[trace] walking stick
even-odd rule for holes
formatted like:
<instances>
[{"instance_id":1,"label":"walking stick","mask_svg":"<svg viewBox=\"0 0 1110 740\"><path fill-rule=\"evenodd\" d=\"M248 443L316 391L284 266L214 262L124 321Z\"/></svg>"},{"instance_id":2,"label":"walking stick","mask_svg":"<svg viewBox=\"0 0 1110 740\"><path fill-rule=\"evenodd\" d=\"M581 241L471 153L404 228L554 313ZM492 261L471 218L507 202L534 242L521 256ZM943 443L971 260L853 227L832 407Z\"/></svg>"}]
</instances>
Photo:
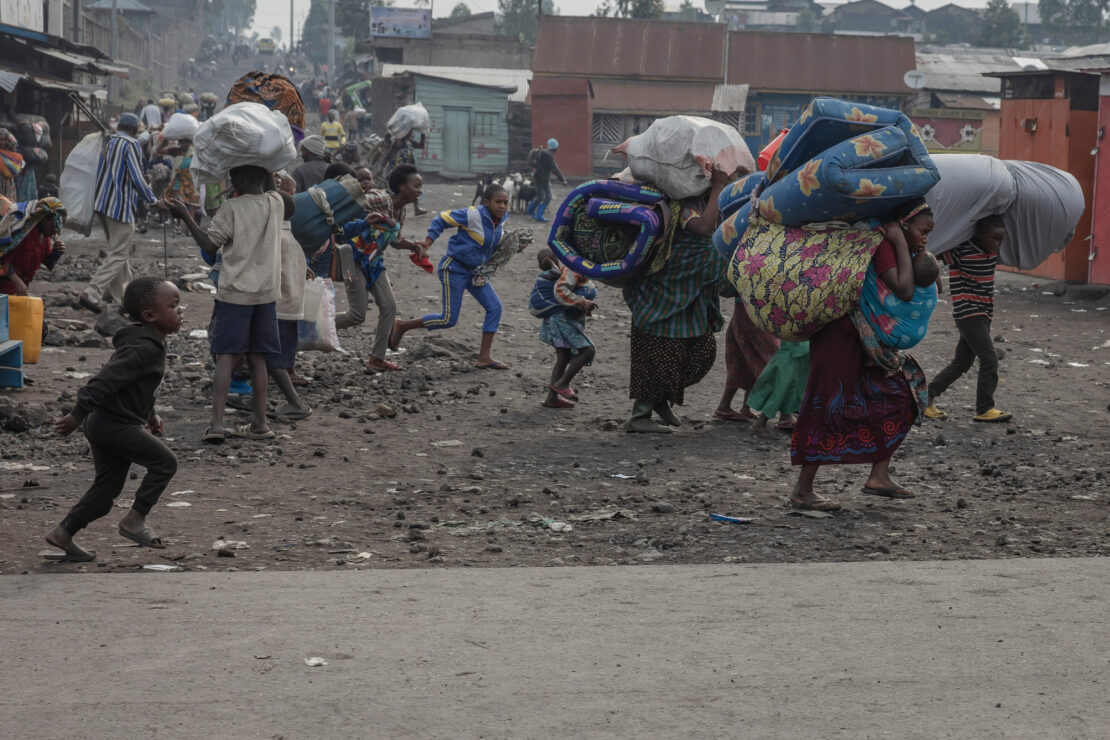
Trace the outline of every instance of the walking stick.
<instances>
[{"instance_id":1,"label":"walking stick","mask_svg":"<svg viewBox=\"0 0 1110 740\"><path fill-rule=\"evenodd\" d=\"M163 242L164 264L164 280L168 281L168 257L167 234L167 227L166 222L164 219L162 224L163 228Z\"/></svg>"}]
</instances>

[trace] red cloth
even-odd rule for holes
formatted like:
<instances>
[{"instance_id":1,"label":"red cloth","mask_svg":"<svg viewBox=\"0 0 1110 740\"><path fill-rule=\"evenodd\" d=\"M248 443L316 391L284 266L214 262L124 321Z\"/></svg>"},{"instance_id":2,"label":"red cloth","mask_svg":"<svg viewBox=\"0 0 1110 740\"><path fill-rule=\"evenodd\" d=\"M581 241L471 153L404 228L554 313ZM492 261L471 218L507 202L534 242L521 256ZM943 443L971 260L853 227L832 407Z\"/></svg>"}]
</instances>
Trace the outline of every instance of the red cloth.
<instances>
[{"instance_id":1,"label":"red cloth","mask_svg":"<svg viewBox=\"0 0 1110 740\"><path fill-rule=\"evenodd\" d=\"M419 256L413 251L409 256L412 263L429 273L433 273L435 268L429 259L425 256Z\"/></svg>"},{"instance_id":2,"label":"red cloth","mask_svg":"<svg viewBox=\"0 0 1110 740\"><path fill-rule=\"evenodd\" d=\"M13 282L4 278L12 271L26 284L30 284L38 270L48 258L53 250L52 239L44 236L38 228L34 228L30 232L16 248L0 259L0 293L14 294L15 290Z\"/></svg>"},{"instance_id":3,"label":"red cloth","mask_svg":"<svg viewBox=\"0 0 1110 740\"><path fill-rule=\"evenodd\" d=\"M858 333L849 316L845 316L820 329L810 340L810 369L805 394L791 440L791 460L793 465L871 463L890 458L904 439L916 417L916 403L909 385L900 372L888 377L882 367L865 364L865 353ZM896 266L893 245L884 240L871 260L879 274Z\"/></svg>"}]
</instances>

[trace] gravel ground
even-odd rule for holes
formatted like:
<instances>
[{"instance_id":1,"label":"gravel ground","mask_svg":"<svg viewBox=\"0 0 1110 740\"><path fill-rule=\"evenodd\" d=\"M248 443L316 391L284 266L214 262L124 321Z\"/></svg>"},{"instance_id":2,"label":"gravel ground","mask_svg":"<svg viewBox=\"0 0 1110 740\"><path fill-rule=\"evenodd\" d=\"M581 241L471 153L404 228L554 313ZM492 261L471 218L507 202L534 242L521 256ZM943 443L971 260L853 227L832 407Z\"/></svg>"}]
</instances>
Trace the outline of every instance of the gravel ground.
<instances>
[{"instance_id":1,"label":"gravel ground","mask_svg":"<svg viewBox=\"0 0 1110 740\"><path fill-rule=\"evenodd\" d=\"M626 415L629 314L617 290L601 287L599 316L589 325L599 356L576 385L582 401L572 412L540 408L553 354L535 338L539 323L526 309L536 265L529 254L516 257L493 281L506 308L494 355L513 366L507 373L474 368L482 311L467 297L458 327L438 334L411 332L399 357L405 372L374 375L363 368L377 314L371 305L366 325L341 334L347 354L302 354L298 370L314 379L304 394L316 413L306 421L280 426L277 441L201 446L210 397L208 341L187 336L207 326L213 298L206 292L188 292L185 327L169 340L170 362L158 405L181 469L149 520L170 546L164 552L136 548L114 533L137 482L132 481L118 502L119 512L97 522L78 539L101 556L85 565L44 563L42 535L58 522L93 475L87 444L79 433L62 440L50 425L72 402L76 390L110 355L107 341L92 331L95 317L75 307L75 296L93 267L103 240L67 234L70 251L52 276L44 273L33 288L45 298L52 331L41 361L27 370L32 386L0 392L0 572L125 571L162 563L192 570L228 570L938 559L1110 555L1106 461L1110 442L1110 299L1080 300L1036 279L1000 272L994 335L1002 359L997 404L1016 416L1006 425L973 425L974 373L958 382L942 400L952 418L914 429L894 460L894 476L920 497L894 503L857 494L866 471L858 467L827 467L819 477L820 491L846 505L838 516L802 517L783 503L793 480L786 434L758 435L746 425L710 420L724 380L722 344L712 374L688 392L681 431L668 436L623 434L618 425ZM439 304L438 283L397 254L389 262L402 316L419 315ZM946 364L958 339L946 302L937 310L929 336L914 352L931 375ZM203 269L194 244L169 234L169 276L180 277ZM162 272L162 234L152 232L136 240L135 274ZM469 203L471 184L429 185L426 207L446 208ZM710 512L755 518L749 525L712 522ZM406 231L418 236L428 221L410 218ZM219 553L212 546L219 540L242 544Z\"/></svg>"}]
</instances>

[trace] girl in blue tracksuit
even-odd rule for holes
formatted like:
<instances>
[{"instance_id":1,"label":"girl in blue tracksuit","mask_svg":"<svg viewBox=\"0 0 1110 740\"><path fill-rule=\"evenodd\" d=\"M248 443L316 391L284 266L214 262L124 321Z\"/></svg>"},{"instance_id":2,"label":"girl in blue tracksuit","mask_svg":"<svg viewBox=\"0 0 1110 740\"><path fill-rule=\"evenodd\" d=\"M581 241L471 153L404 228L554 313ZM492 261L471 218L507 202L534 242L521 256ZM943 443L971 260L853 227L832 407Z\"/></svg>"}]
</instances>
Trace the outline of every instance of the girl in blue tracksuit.
<instances>
[{"instance_id":1,"label":"girl in blue tracksuit","mask_svg":"<svg viewBox=\"0 0 1110 740\"><path fill-rule=\"evenodd\" d=\"M450 238L445 255L439 265L438 273L442 288L442 307L440 313L426 315L420 318L395 322L389 345L395 351L405 333L418 327L430 330L451 328L457 323L464 291L470 292L485 310L480 351L477 360L477 367L503 370L508 368L507 364L494 360L491 355L492 342L499 325L502 309L501 303L492 285L488 281L477 287L472 281L474 269L486 263L495 251L501 239L509 203L508 195L502 186L494 184L486 187L480 206L442 212L432 221L422 246L427 250L446 229L457 228L456 233Z\"/></svg>"}]
</instances>

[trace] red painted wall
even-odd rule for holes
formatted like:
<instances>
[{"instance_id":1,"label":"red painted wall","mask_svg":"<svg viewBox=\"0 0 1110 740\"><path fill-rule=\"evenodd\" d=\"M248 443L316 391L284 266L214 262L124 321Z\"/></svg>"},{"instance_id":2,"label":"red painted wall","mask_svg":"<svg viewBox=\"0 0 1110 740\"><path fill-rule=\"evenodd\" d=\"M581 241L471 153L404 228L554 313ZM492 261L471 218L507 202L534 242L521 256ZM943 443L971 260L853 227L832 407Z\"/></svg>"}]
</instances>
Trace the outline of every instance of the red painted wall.
<instances>
[{"instance_id":1,"label":"red painted wall","mask_svg":"<svg viewBox=\"0 0 1110 740\"><path fill-rule=\"evenodd\" d=\"M556 160L561 171L568 176L592 177L592 100L588 81L584 79L544 78L534 78L531 83L530 92L532 104L532 127L533 147L545 146L548 138L555 138L559 143Z\"/></svg>"},{"instance_id":2,"label":"red painted wall","mask_svg":"<svg viewBox=\"0 0 1110 740\"><path fill-rule=\"evenodd\" d=\"M1110 284L1110 138L1104 134L1110 126L1110 94L1100 95L1099 126L1103 134L1098 140L1097 173L1094 185L1094 193L1091 250L1095 256L1089 263L1089 281L1093 283ZM1102 75L1104 91L1110 81L1110 75Z\"/></svg>"},{"instance_id":3,"label":"red painted wall","mask_svg":"<svg viewBox=\"0 0 1110 740\"><path fill-rule=\"evenodd\" d=\"M1091 230L1091 212L1094 188L1094 158L1090 153L1096 142L1098 115L1096 111L1070 110L1071 102L1068 98L1058 97L1054 99L1018 100L1003 100L1001 104L999 158L1042 162L1067 171L1077 177L1084 194L1086 208L1078 223L1073 241L1063 250L1031 270L1018 272L1058 280L1086 281L1088 277L1088 236ZM1022 123L1030 119L1037 119L1036 131L1030 131ZM1062 95L1062 86L1058 85L1058 95Z\"/></svg>"}]
</instances>

